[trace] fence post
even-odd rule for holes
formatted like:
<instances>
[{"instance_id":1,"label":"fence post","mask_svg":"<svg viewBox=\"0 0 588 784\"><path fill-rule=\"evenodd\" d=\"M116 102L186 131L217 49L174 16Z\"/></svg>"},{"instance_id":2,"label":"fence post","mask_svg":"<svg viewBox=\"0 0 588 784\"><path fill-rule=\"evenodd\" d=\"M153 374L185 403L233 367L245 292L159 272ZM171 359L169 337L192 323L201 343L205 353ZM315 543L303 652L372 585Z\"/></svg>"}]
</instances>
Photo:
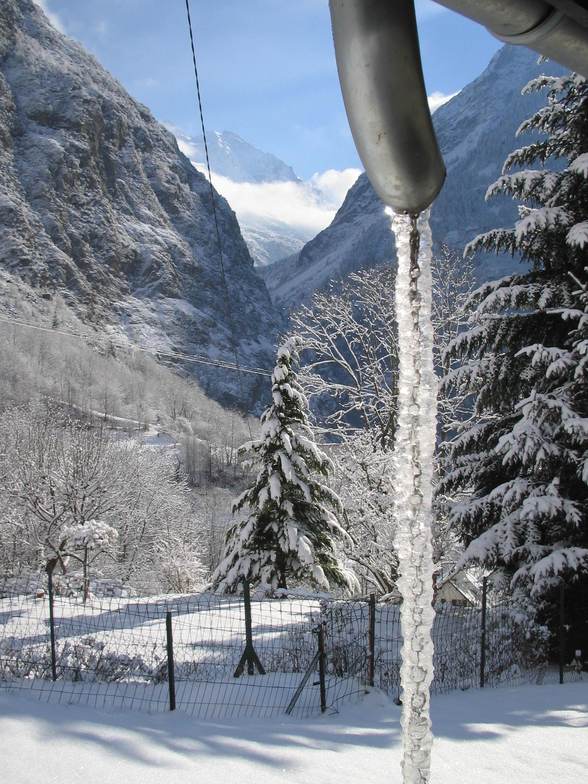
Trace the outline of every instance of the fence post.
<instances>
[{"instance_id":1,"label":"fence post","mask_svg":"<svg viewBox=\"0 0 588 784\"><path fill-rule=\"evenodd\" d=\"M287 715L291 714L295 706L312 674L314 673L320 656L319 651L316 652L302 680L298 686L286 710Z\"/></svg>"},{"instance_id":2,"label":"fence post","mask_svg":"<svg viewBox=\"0 0 588 784\"><path fill-rule=\"evenodd\" d=\"M318 653L320 696L320 704L322 713L326 712L326 680L325 678L326 670L325 638L325 627L324 623L321 623L318 630Z\"/></svg>"},{"instance_id":3,"label":"fence post","mask_svg":"<svg viewBox=\"0 0 588 784\"><path fill-rule=\"evenodd\" d=\"M247 670L249 675L253 675L256 667L260 675L264 675L265 671L253 646L250 588L248 579L243 579L243 592L246 642L245 649L234 673L234 677L240 677L244 670L245 664L247 664Z\"/></svg>"},{"instance_id":4,"label":"fence post","mask_svg":"<svg viewBox=\"0 0 588 784\"><path fill-rule=\"evenodd\" d=\"M485 683L486 650L486 631L487 609L487 589L488 577L484 575L482 582L481 634L480 665L480 688L485 688Z\"/></svg>"},{"instance_id":5,"label":"fence post","mask_svg":"<svg viewBox=\"0 0 588 784\"><path fill-rule=\"evenodd\" d=\"M166 611L166 636L167 658L168 683L169 693L169 703L170 711L174 711L176 707L175 680L174 655L173 648L172 615L171 611Z\"/></svg>"},{"instance_id":6,"label":"fence post","mask_svg":"<svg viewBox=\"0 0 588 784\"><path fill-rule=\"evenodd\" d=\"M253 647L252 626L251 604L250 589L249 580L244 580L243 587L244 609L245 624L246 644L246 649L250 651ZM247 670L249 675L254 675L254 668L253 661L249 656L247 659Z\"/></svg>"},{"instance_id":7,"label":"fence post","mask_svg":"<svg viewBox=\"0 0 588 784\"><path fill-rule=\"evenodd\" d=\"M373 687L374 686L375 674L375 632L376 610L376 601L375 594L371 593L369 597L369 602L368 609L369 613L368 618L368 686Z\"/></svg>"},{"instance_id":8,"label":"fence post","mask_svg":"<svg viewBox=\"0 0 588 784\"><path fill-rule=\"evenodd\" d=\"M565 652L566 650L565 627L565 585L562 579L560 584L559 605L559 683L563 685L564 681Z\"/></svg>"},{"instance_id":9,"label":"fence post","mask_svg":"<svg viewBox=\"0 0 588 784\"><path fill-rule=\"evenodd\" d=\"M51 667L52 673L52 680L56 681L57 677L56 658L55 623L54 622L54 603L53 580L53 572L58 560L55 558L49 560L46 566L46 570L48 578L48 590L49 612L50 636Z\"/></svg>"}]
</instances>

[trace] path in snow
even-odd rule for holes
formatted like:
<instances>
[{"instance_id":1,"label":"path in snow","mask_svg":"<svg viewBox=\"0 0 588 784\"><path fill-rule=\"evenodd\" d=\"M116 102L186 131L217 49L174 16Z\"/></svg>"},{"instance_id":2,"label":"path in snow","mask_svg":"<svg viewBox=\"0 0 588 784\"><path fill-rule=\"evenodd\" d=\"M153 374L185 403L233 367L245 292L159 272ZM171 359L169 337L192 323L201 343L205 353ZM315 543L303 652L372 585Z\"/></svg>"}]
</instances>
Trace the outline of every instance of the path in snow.
<instances>
[{"instance_id":1,"label":"path in snow","mask_svg":"<svg viewBox=\"0 0 588 784\"><path fill-rule=\"evenodd\" d=\"M400 782L399 708L379 694L373 694L361 705L347 708L339 715L312 720L252 721L228 723L198 722L182 714L149 715L130 713L109 713L71 706L43 704L4 692L0 694L0 724L2 779L11 784L130 784L185 784L191 782L222 784L229 779L244 784L276 784L287 781L297 784L379 784ZM588 681L569 684L462 692L438 697L432 701L433 725L436 737L433 749L432 780L436 784L515 784L578 784L585 779L588 762ZM399 772L391 778L391 769Z\"/></svg>"}]
</instances>

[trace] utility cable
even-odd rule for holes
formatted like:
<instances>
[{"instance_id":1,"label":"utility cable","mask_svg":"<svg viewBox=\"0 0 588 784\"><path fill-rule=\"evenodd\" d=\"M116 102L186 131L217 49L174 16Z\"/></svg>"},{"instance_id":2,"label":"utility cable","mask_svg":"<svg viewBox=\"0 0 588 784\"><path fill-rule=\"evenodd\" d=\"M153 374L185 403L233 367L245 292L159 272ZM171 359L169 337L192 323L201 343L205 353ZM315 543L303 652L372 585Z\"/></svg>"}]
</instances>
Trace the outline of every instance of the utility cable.
<instances>
[{"instance_id":1,"label":"utility cable","mask_svg":"<svg viewBox=\"0 0 588 784\"><path fill-rule=\"evenodd\" d=\"M0 323L40 331L51 334L81 340L87 343L101 342L106 346L111 346L118 349L146 353L156 357L165 357L192 363L196 363L229 370L267 377L271 377L271 372L262 368L238 365L222 360L216 360L206 356L177 352L152 346L141 346L131 343L122 342L108 336L93 335L89 333L82 333L38 325L17 319L0 316Z\"/></svg>"},{"instance_id":2,"label":"utility cable","mask_svg":"<svg viewBox=\"0 0 588 784\"><path fill-rule=\"evenodd\" d=\"M235 323L232 314L231 301L225 271L223 249L216 204L216 196L212 181L212 177L206 131L205 127L203 106L196 55L193 29L191 17L189 0L185 0L194 74L195 78L197 101L204 146L213 216L219 256L221 280L225 296L227 318L229 322L233 352L238 375L240 397L243 402L244 398L237 347Z\"/></svg>"}]
</instances>

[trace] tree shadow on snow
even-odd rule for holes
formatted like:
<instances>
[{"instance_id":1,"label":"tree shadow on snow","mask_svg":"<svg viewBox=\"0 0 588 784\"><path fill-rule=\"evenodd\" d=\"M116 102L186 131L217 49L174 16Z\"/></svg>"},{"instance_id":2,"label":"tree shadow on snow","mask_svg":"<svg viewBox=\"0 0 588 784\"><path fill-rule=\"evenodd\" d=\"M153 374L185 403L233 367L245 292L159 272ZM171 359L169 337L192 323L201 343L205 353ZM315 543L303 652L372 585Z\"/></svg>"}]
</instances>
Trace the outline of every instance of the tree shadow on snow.
<instances>
[{"instance_id":1,"label":"tree shadow on snow","mask_svg":"<svg viewBox=\"0 0 588 784\"><path fill-rule=\"evenodd\" d=\"M433 731L441 737L457 740L497 740L510 733L529 727L557 727L570 726L569 714L576 714L588 728L588 682L578 689L578 684L554 685L529 685L516 688L500 688L473 689L462 692L455 692L432 698L432 711Z\"/></svg>"},{"instance_id":2,"label":"tree shadow on snow","mask_svg":"<svg viewBox=\"0 0 588 784\"><path fill-rule=\"evenodd\" d=\"M274 768L292 768L292 761L283 752L292 749L340 751L347 747L367 747L379 751L390 750L400 745L400 709L380 694L370 696L362 705L344 706L340 714L301 720L287 718L198 721L181 712L154 714L101 711L93 708L40 703L34 699L9 696L6 700L0 692L1 713L5 719L21 719L30 727L32 722L40 738L65 740L97 747L128 761L160 768L175 767L191 755L210 757L244 759ZM530 686L513 689L474 690L435 697L432 702L433 730L438 737L461 741L494 741L528 726L558 727L569 726L588 726L588 683L563 686Z\"/></svg>"},{"instance_id":3,"label":"tree shadow on snow","mask_svg":"<svg viewBox=\"0 0 588 784\"><path fill-rule=\"evenodd\" d=\"M178 758L161 752L182 756L199 755L222 758L239 758L276 768L292 768L292 760L281 754L279 750L296 749L339 751L348 746L361 746L377 749L389 749L399 743L398 709L370 711L362 716L356 707L348 706L344 713L302 720L289 718L200 721L180 712L157 714L103 711L76 705L56 705L40 703L32 698L12 697L4 701L0 692L1 713L4 719L21 719L27 723L34 722L36 732L50 744L52 738L93 745L127 760L153 767L177 766Z\"/></svg>"}]
</instances>

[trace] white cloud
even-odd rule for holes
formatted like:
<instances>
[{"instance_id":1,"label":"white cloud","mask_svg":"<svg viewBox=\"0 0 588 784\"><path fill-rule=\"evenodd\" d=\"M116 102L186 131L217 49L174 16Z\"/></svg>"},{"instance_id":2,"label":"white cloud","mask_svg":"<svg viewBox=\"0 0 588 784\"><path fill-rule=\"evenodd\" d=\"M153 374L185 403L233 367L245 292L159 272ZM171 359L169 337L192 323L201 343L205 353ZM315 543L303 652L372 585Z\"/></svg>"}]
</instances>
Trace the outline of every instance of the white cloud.
<instances>
[{"instance_id":1,"label":"white cloud","mask_svg":"<svg viewBox=\"0 0 588 784\"><path fill-rule=\"evenodd\" d=\"M313 174L307 181L287 182L282 181L258 183L236 182L213 171L212 175L214 187L225 197L243 225L259 225L265 223L281 223L291 227L296 235L308 240L330 224L350 188L362 171L354 167L342 170L331 169ZM205 163L197 160L200 151L185 135L180 129L170 124L165 125L176 137L179 149L187 156L198 170L206 174Z\"/></svg>"},{"instance_id":2,"label":"white cloud","mask_svg":"<svg viewBox=\"0 0 588 784\"><path fill-rule=\"evenodd\" d=\"M342 202L348 190L360 174L360 170L350 168L342 171L330 170L315 174L307 182L278 182L256 183L236 182L213 172L213 185L227 200L243 224L257 224L261 222L277 222L287 224L302 236L310 238L329 225ZM179 146L186 155L190 156L190 145L185 142L179 142ZM205 171L205 165L192 161L200 171Z\"/></svg>"},{"instance_id":3,"label":"white cloud","mask_svg":"<svg viewBox=\"0 0 588 784\"><path fill-rule=\"evenodd\" d=\"M165 123L165 127L176 136L176 141L181 152L187 157L194 162L194 159L198 152L197 148L181 135L182 132L177 128L169 123Z\"/></svg>"},{"instance_id":4,"label":"white cloud","mask_svg":"<svg viewBox=\"0 0 588 784\"><path fill-rule=\"evenodd\" d=\"M350 187L354 184L361 172L361 170L353 168L349 168L344 170L338 170L330 169L320 173L316 173L310 178L309 183L320 195L321 201L326 205L330 205L337 210L341 205Z\"/></svg>"},{"instance_id":5,"label":"white cloud","mask_svg":"<svg viewBox=\"0 0 588 784\"><path fill-rule=\"evenodd\" d=\"M435 112L439 107L446 103L458 94L459 91L449 94L445 94L439 91L436 91L429 95L428 96L428 102L431 113Z\"/></svg>"},{"instance_id":6,"label":"white cloud","mask_svg":"<svg viewBox=\"0 0 588 784\"><path fill-rule=\"evenodd\" d=\"M49 9L48 4L48 0L34 0L35 4L39 6L43 11L53 26L60 32L65 33L65 27L63 22L59 16L54 12Z\"/></svg>"}]
</instances>

